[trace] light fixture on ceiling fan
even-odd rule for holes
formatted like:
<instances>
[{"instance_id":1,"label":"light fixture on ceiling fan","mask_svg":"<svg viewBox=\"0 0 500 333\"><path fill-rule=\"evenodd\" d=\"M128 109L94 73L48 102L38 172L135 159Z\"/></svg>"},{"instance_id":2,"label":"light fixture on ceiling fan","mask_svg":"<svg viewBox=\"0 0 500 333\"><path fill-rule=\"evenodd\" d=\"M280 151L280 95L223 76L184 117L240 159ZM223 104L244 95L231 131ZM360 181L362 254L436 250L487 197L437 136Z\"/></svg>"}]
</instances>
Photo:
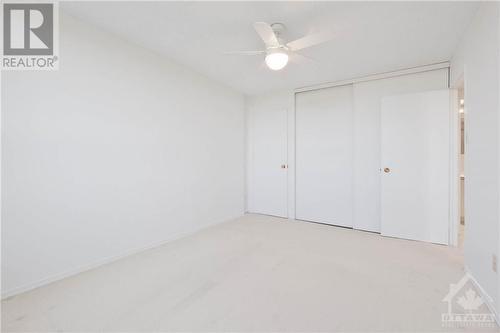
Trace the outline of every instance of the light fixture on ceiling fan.
<instances>
[{"instance_id":1,"label":"light fixture on ceiling fan","mask_svg":"<svg viewBox=\"0 0 500 333\"><path fill-rule=\"evenodd\" d=\"M279 49L271 49L270 51L269 49L265 58L265 62L268 67L273 70L280 70L286 66L288 62L289 58L288 54L284 51Z\"/></svg>"},{"instance_id":2,"label":"light fixture on ceiling fan","mask_svg":"<svg viewBox=\"0 0 500 333\"><path fill-rule=\"evenodd\" d=\"M265 44L266 49L257 51L244 51L228 52L225 54L244 55L257 55L266 54L265 62L268 67L273 70L281 70L288 64L289 56L302 57L295 52L330 40L333 38L332 33L315 33L287 43L286 44L281 36L285 30L285 26L281 23L274 23L270 25L264 22L256 22L253 26L256 31Z\"/></svg>"}]
</instances>

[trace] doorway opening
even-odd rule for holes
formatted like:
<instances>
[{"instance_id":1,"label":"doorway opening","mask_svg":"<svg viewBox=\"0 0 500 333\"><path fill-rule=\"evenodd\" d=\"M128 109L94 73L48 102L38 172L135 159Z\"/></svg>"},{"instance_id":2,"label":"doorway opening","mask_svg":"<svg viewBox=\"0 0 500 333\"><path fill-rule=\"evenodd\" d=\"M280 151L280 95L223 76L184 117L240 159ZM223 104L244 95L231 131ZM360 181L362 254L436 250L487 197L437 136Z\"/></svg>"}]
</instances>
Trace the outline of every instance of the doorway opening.
<instances>
[{"instance_id":1,"label":"doorway opening","mask_svg":"<svg viewBox=\"0 0 500 333\"><path fill-rule=\"evenodd\" d=\"M466 148L465 146L466 142L465 111L466 107L466 103L464 93L464 83L462 79L458 87L458 107L459 117L459 148L458 152L459 168L459 215L460 216L458 230L458 239L457 244L459 248L463 248L464 245L465 235L465 169L464 164Z\"/></svg>"}]
</instances>

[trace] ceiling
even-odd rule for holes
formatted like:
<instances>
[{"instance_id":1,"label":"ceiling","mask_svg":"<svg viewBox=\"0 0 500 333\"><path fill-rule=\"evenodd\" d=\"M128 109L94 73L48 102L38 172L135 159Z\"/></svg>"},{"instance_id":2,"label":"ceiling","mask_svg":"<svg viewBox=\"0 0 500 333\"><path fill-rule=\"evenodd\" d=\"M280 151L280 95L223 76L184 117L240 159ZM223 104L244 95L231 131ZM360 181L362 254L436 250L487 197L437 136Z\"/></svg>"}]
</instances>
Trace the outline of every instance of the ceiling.
<instances>
[{"instance_id":1,"label":"ceiling","mask_svg":"<svg viewBox=\"0 0 500 333\"><path fill-rule=\"evenodd\" d=\"M478 2L149 2L112 2L60 2L61 9L76 17L110 31L144 47L151 49L208 77L246 94L251 95L286 89L290 89L445 61L450 59L463 33L479 6ZM333 30L336 36L329 42L301 51L309 60L292 61L283 71L271 71L264 66L264 56L245 56L223 55L227 51L263 49L263 44L251 25L256 21L279 22L286 24L285 39L292 40L312 32Z\"/></svg>"}]
</instances>

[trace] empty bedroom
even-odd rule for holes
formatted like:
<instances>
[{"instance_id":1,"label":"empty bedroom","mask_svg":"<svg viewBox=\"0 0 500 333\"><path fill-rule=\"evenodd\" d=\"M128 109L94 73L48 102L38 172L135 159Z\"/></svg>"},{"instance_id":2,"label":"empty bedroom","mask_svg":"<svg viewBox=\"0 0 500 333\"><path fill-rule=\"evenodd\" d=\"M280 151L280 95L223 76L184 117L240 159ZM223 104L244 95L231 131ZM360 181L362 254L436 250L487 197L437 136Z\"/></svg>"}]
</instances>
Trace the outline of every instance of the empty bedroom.
<instances>
[{"instance_id":1,"label":"empty bedroom","mask_svg":"<svg viewBox=\"0 0 500 333\"><path fill-rule=\"evenodd\" d=\"M3 0L1 6L1 331L13 332L500 332L500 2L228 1L29 1Z\"/></svg>"}]
</instances>

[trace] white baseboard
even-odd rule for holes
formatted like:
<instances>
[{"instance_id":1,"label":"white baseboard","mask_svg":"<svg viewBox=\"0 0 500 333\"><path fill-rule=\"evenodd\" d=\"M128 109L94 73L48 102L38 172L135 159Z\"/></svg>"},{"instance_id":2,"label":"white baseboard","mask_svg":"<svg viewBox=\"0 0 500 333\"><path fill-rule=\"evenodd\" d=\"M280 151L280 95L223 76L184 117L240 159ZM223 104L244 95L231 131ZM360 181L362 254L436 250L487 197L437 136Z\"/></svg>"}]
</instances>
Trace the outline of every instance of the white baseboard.
<instances>
[{"instance_id":1,"label":"white baseboard","mask_svg":"<svg viewBox=\"0 0 500 333\"><path fill-rule=\"evenodd\" d=\"M496 306L492 297L487 293L474 276L470 270L466 267L465 268L466 273L470 276L471 280L480 293L482 298L485 302L486 305L493 315L497 324L500 326L500 318L499 313L496 309Z\"/></svg>"},{"instance_id":2,"label":"white baseboard","mask_svg":"<svg viewBox=\"0 0 500 333\"><path fill-rule=\"evenodd\" d=\"M1 296L2 300L46 285L83 272L94 269L132 255L155 248L159 247L168 243L195 233L208 228L237 218L235 217L221 222L204 225L193 230L177 234L167 239L144 246L138 247L127 251L118 255L110 256L92 263L80 266L80 267L47 277L34 282L10 289L11 290L2 291Z\"/></svg>"}]
</instances>

